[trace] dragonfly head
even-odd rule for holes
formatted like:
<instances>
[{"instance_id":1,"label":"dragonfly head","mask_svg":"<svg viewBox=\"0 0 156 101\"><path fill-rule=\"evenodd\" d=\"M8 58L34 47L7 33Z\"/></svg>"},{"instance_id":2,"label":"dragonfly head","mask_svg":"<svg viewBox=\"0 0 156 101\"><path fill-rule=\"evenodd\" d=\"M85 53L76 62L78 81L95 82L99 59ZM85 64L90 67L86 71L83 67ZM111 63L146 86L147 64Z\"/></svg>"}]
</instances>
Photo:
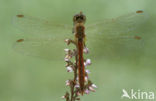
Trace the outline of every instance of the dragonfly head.
<instances>
[{"instance_id":1,"label":"dragonfly head","mask_svg":"<svg viewBox=\"0 0 156 101\"><path fill-rule=\"evenodd\" d=\"M79 23L85 23L86 19L86 16L81 12L77 14L73 17L73 20L74 24Z\"/></svg>"}]
</instances>

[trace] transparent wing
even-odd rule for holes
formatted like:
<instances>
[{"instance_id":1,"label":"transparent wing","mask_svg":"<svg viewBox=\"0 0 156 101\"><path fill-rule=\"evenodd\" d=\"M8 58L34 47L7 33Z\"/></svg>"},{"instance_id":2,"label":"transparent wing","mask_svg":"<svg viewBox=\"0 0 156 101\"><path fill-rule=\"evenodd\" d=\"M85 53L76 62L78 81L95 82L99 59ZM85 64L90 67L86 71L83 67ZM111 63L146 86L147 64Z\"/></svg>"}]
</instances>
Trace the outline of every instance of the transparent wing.
<instances>
[{"instance_id":1,"label":"transparent wing","mask_svg":"<svg viewBox=\"0 0 156 101\"><path fill-rule=\"evenodd\" d=\"M43 58L47 59L51 59L55 60L60 59L58 60L63 59L64 54L63 53L65 45L66 45L64 41L66 39L73 39L74 35L72 33L72 28L71 26L67 26L63 24L56 24L52 22L49 22L45 20L28 16L24 15L18 15L14 17L13 22L14 25L23 32L25 32L21 35L24 36L20 39L16 39L18 40L14 43L14 46L13 46L16 51L26 55L34 56Z\"/></svg>"},{"instance_id":2,"label":"transparent wing","mask_svg":"<svg viewBox=\"0 0 156 101\"><path fill-rule=\"evenodd\" d=\"M92 25L89 25L86 29L88 34L89 33L91 34L89 35L96 34L98 36L107 36L109 38L117 37L130 36L126 33L128 33L135 30L139 27L145 22L146 22L147 18L148 18L147 14L142 11L135 11L137 12L130 13L126 15L121 16L113 19L109 19L101 22L100 23L96 23Z\"/></svg>"},{"instance_id":3,"label":"transparent wing","mask_svg":"<svg viewBox=\"0 0 156 101\"><path fill-rule=\"evenodd\" d=\"M137 29L145 22L147 18L145 14L142 11L138 12L134 13L133 13L119 17L115 19L107 20L104 22L99 23L89 26L86 28L87 44L86 44L89 48L91 52L91 56L95 58L98 58L104 56L113 57L120 56L125 56L123 55L127 54L130 56L137 53L143 45L143 38L140 34L138 35L131 32ZM14 46L14 49L24 54L43 58L48 59L59 60L64 58L64 51L63 53L64 48L69 48L71 47L65 45L64 40L68 38L73 39L74 35L72 34L71 33L72 27L64 25L60 25L50 22L36 18L31 17L22 15L18 15L18 16L14 18L14 23L18 28L24 32L26 32L24 34L24 38L17 40ZM25 37L26 36L28 35L29 33L29 37Z\"/></svg>"},{"instance_id":4,"label":"transparent wing","mask_svg":"<svg viewBox=\"0 0 156 101\"><path fill-rule=\"evenodd\" d=\"M63 24L59 24L52 22L47 21L43 19L31 17L31 16L22 15L18 15L14 17L13 21L13 25L16 25L14 26L18 28L22 31L25 32L25 35L31 34L29 35L36 34L39 36L39 35L43 35L45 36L49 34L52 35L52 34L54 35L61 34L61 36L67 36L68 33L69 35L72 31L71 32L72 26L67 25Z\"/></svg>"},{"instance_id":5,"label":"transparent wing","mask_svg":"<svg viewBox=\"0 0 156 101\"><path fill-rule=\"evenodd\" d=\"M135 56L139 55L141 52L140 50L142 49L144 44L144 40L143 33L135 32L136 30L140 31L138 30L147 20L148 16L142 11L138 11L133 13L132 13L118 17L114 19L107 20L103 22L98 23L91 25L86 28L87 33L86 31L88 42L88 47L92 50L90 51L97 52L92 56L96 56L100 57L102 56L112 57L133 56L131 55ZM97 39L96 41L93 39ZM94 47L91 47L92 46Z\"/></svg>"},{"instance_id":6,"label":"transparent wing","mask_svg":"<svg viewBox=\"0 0 156 101\"><path fill-rule=\"evenodd\" d=\"M28 55L37 57L50 60L63 60L65 55L64 49L68 47L68 48L73 47L71 46L67 46L65 42L64 41L64 37L59 37L61 36L57 37L58 36L54 37L45 36L43 37L37 37L25 38L17 40L14 45L14 48L16 51L25 55Z\"/></svg>"}]
</instances>

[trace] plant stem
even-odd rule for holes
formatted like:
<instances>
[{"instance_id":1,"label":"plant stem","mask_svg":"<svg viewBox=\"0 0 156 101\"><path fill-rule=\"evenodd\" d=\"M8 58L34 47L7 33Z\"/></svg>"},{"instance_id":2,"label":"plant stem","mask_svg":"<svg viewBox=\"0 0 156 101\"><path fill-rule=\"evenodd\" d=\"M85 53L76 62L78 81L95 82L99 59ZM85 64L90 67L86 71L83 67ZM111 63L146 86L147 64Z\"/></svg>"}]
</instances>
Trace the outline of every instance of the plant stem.
<instances>
[{"instance_id":1,"label":"plant stem","mask_svg":"<svg viewBox=\"0 0 156 101\"><path fill-rule=\"evenodd\" d=\"M77 71L78 65L77 67L78 59L78 55L76 53L75 59L74 72L74 78L72 82L71 91L71 101L74 101L75 99L74 94L77 95L74 93L75 89L74 88L76 83L77 75Z\"/></svg>"}]
</instances>

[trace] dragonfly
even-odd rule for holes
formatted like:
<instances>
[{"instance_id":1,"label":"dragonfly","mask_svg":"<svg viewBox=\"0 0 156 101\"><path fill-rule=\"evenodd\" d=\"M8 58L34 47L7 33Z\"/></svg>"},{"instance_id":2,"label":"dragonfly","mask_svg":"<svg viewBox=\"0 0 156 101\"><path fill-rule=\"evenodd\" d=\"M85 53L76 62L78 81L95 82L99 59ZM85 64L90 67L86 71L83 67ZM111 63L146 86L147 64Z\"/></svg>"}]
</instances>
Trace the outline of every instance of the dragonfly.
<instances>
[{"instance_id":1,"label":"dragonfly","mask_svg":"<svg viewBox=\"0 0 156 101\"><path fill-rule=\"evenodd\" d=\"M132 33L131 32L135 30L145 22L147 18L147 16L142 10L138 10L138 11L130 13L126 15L120 16L114 19L105 20L101 22L92 24L93 25L84 26L86 20L86 16L81 12L73 17L73 23L74 27L69 25L63 24L57 24L53 22L46 21L46 20L20 14L15 16L13 22L14 25L22 31L25 33L22 36L24 37L19 39L15 42L14 49L19 52L28 55L44 58L53 60L62 59L63 59L64 55L63 51L66 46L64 42L62 42L66 39L75 39L76 42L78 47L78 60L79 80L80 88L83 93L84 84L85 80L85 71L83 54L83 50L85 46L85 39L87 38L88 44L87 42L88 47L92 49L93 52L96 49L91 47L94 44L100 44L100 46L96 45L96 46L105 48L102 50L102 54L99 55L103 55L105 52L107 55L106 48L111 49L112 49L111 44L123 44L127 41L129 41L134 44L131 46L135 46L138 47L136 43L140 43L142 39L142 37L138 35L136 35Z\"/></svg>"},{"instance_id":2,"label":"dragonfly","mask_svg":"<svg viewBox=\"0 0 156 101\"><path fill-rule=\"evenodd\" d=\"M18 52L23 54L50 60L59 60L59 61L63 59L64 57L64 50L67 46L64 44L64 40L67 39L72 39L75 37L72 33L73 26L65 24L53 22L54 21L49 21L35 17L19 14L20 15L16 15L13 19L13 25L21 31L21 38L18 39L14 44L14 49ZM147 15L144 11L140 10L133 12L120 16L116 18L104 20L100 22L97 22L92 24L88 24L86 23L85 29L87 46L90 50L92 54L91 56L95 59L98 59L98 57L103 56L109 56L112 54L119 54L119 51L117 52L114 51L114 48L119 47L125 46L129 48L130 49L134 48L138 48L143 39L141 35L138 32L137 34L132 32L139 28L139 27L147 21Z\"/></svg>"},{"instance_id":3,"label":"dragonfly","mask_svg":"<svg viewBox=\"0 0 156 101\"><path fill-rule=\"evenodd\" d=\"M79 81L81 93L83 94L84 90L85 74L85 68L84 63L83 50L85 46L85 27L84 25L86 20L86 16L81 12L80 13L75 15L73 18L73 22L74 26L73 29L73 33L75 33L75 40L78 52L78 66L79 74L78 72L79 76Z\"/></svg>"}]
</instances>

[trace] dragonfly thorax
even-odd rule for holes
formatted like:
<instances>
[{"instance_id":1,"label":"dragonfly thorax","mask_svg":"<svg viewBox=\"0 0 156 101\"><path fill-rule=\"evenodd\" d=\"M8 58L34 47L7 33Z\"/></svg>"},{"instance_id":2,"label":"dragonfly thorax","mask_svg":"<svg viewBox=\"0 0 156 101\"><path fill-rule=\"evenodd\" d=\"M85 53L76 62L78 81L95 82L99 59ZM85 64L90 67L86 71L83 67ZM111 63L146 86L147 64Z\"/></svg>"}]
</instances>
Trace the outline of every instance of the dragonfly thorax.
<instances>
[{"instance_id":1,"label":"dragonfly thorax","mask_svg":"<svg viewBox=\"0 0 156 101\"><path fill-rule=\"evenodd\" d=\"M76 38L81 39L83 39L85 36L85 28L83 24L84 23L79 23L75 25L75 34Z\"/></svg>"}]
</instances>

